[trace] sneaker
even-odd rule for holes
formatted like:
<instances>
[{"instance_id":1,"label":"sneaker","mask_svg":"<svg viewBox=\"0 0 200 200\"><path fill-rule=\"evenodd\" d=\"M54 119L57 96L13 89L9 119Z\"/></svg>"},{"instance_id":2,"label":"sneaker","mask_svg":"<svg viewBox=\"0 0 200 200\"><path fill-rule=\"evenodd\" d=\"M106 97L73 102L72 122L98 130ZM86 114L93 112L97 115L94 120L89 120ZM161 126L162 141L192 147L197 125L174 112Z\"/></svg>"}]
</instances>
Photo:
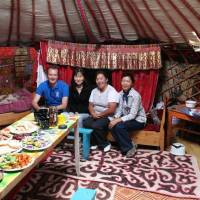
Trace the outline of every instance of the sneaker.
<instances>
[{"instance_id":1,"label":"sneaker","mask_svg":"<svg viewBox=\"0 0 200 200\"><path fill-rule=\"evenodd\" d=\"M96 145L92 146L90 148L91 150L95 150L99 147Z\"/></svg>"},{"instance_id":2,"label":"sneaker","mask_svg":"<svg viewBox=\"0 0 200 200\"><path fill-rule=\"evenodd\" d=\"M135 145L126 153L126 157L129 158L133 156L136 152L136 146Z\"/></svg>"},{"instance_id":3,"label":"sneaker","mask_svg":"<svg viewBox=\"0 0 200 200\"><path fill-rule=\"evenodd\" d=\"M105 147L104 147L103 151L104 149L104 152L106 152L110 151L111 147L111 144L109 144Z\"/></svg>"}]
</instances>

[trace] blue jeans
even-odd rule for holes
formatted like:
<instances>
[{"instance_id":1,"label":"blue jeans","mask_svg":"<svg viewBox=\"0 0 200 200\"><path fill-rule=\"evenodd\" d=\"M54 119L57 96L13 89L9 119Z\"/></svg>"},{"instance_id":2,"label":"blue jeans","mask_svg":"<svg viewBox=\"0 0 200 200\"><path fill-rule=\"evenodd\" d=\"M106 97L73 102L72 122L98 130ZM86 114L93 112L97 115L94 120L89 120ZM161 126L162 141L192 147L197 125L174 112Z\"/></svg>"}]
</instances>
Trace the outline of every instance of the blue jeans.
<instances>
[{"instance_id":1,"label":"blue jeans","mask_svg":"<svg viewBox=\"0 0 200 200\"><path fill-rule=\"evenodd\" d=\"M121 149L122 153L127 153L130 149L134 148L133 147L132 141L129 135L129 131L134 131L139 130L144 128L145 124L146 123L142 123L135 120L128 120L130 121L121 122L115 125L111 130L112 134L116 141L119 145L120 149Z\"/></svg>"}]
</instances>

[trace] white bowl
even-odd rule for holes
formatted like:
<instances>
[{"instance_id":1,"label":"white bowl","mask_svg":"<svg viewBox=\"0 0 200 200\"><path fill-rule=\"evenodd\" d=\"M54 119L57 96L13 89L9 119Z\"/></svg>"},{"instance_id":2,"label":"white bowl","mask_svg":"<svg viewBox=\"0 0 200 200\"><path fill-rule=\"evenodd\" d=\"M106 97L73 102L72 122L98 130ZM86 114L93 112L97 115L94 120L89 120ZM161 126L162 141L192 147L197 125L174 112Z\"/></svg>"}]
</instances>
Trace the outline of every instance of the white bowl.
<instances>
[{"instance_id":1,"label":"white bowl","mask_svg":"<svg viewBox=\"0 0 200 200\"><path fill-rule=\"evenodd\" d=\"M185 146L183 144L179 143L173 143L171 146L170 153L174 155L182 156L185 155Z\"/></svg>"},{"instance_id":2,"label":"white bowl","mask_svg":"<svg viewBox=\"0 0 200 200\"><path fill-rule=\"evenodd\" d=\"M197 102L192 100L188 100L184 103L186 103L186 107L191 108L195 108L195 107L197 103Z\"/></svg>"}]
</instances>

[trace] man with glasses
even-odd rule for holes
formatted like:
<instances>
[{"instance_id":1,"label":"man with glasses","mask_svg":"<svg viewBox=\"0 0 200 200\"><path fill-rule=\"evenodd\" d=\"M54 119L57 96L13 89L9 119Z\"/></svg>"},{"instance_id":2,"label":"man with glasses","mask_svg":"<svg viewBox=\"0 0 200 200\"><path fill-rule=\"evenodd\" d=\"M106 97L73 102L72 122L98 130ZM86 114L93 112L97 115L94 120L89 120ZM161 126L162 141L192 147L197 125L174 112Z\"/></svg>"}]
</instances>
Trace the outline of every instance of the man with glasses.
<instances>
[{"instance_id":1,"label":"man with glasses","mask_svg":"<svg viewBox=\"0 0 200 200\"><path fill-rule=\"evenodd\" d=\"M61 111L65 109L66 109L68 101L69 92L69 88L68 85L64 82L60 80L58 80L58 68L55 66L50 66L48 69L47 74L48 80L41 83L37 89L36 88L36 93L34 98L32 102L32 104L35 110L40 110L40 107L38 103L42 96L44 98L46 106L53 106L55 107L57 111Z\"/></svg>"}]
</instances>

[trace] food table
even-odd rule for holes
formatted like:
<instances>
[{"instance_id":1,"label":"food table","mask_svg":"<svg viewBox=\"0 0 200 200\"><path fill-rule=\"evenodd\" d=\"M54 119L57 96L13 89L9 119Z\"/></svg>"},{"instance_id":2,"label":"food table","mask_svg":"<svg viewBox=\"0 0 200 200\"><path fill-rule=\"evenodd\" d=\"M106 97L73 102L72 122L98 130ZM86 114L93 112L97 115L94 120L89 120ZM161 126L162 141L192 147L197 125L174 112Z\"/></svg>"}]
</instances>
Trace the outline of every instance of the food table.
<instances>
[{"instance_id":1,"label":"food table","mask_svg":"<svg viewBox=\"0 0 200 200\"><path fill-rule=\"evenodd\" d=\"M76 172L79 177L80 173L80 163L79 146L79 142L78 121L78 117L74 117L68 120L67 121L67 128L65 129L58 129L58 127L55 127L51 129L51 134L48 135L51 139L51 144L47 149L40 151L30 151L22 150L22 152L33 157L33 162L29 167L17 172L4 172L4 177L2 181L0 183L0 199L4 198L20 181L24 178L41 162L50 154L56 146L57 145L67 136L72 128L74 129L75 141L75 146L74 144L75 152L75 162ZM19 121L34 121L34 119L33 112L22 119Z\"/></svg>"},{"instance_id":2,"label":"food table","mask_svg":"<svg viewBox=\"0 0 200 200\"><path fill-rule=\"evenodd\" d=\"M175 118L191 122L192 123L200 124L200 114L199 116L195 116L192 114L191 113L191 109L187 108L184 103L179 105L177 105L169 107L168 108L167 115L168 113L167 126L167 146L171 145L172 141L175 137L175 133L173 132L173 128L172 121L173 117L177 117ZM187 130L183 128L178 128L178 129L193 133L195 133L195 131ZM198 107L197 109L199 109ZM196 134L198 134L197 132Z\"/></svg>"}]
</instances>

